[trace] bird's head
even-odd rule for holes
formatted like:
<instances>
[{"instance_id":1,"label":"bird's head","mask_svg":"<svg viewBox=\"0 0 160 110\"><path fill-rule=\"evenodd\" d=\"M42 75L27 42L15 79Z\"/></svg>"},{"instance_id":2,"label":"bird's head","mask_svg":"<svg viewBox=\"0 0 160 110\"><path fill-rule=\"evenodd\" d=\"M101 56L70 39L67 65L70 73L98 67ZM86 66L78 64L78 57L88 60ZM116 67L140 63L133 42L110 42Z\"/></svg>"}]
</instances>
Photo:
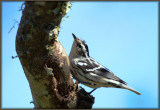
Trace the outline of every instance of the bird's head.
<instances>
[{"instance_id":1,"label":"bird's head","mask_svg":"<svg viewBox=\"0 0 160 110\"><path fill-rule=\"evenodd\" d=\"M78 38L72 33L74 40L71 50L69 57L75 58L80 57L88 57L89 55L89 51L88 46L85 41Z\"/></svg>"}]
</instances>

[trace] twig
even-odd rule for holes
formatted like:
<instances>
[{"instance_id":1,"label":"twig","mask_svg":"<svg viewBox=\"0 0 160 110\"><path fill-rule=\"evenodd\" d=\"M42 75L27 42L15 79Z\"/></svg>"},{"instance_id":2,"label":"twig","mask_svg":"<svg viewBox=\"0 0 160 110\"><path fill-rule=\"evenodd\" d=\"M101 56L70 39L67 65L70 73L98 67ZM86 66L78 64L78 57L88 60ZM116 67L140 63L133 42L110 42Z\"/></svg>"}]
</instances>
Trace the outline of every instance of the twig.
<instances>
[{"instance_id":1,"label":"twig","mask_svg":"<svg viewBox=\"0 0 160 110\"><path fill-rule=\"evenodd\" d=\"M26 4L24 3L26 2L22 3L21 8L17 11L21 11L25 8L22 7Z\"/></svg>"},{"instance_id":2,"label":"twig","mask_svg":"<svg viewBox=\"0 0 160 110\"><path fill-rule=\"evenodd\" d=\"M33 100L32 102L31 100L30 104L33 103L34 104Z\"/></svg>"},{"instance_id":3,"label":"twig","mask_svg":"<svg viewBox=\"0 0 160 110\"><path fill-rule=\"evenodd\" d=\"M10 33L13 28L15 28L15 24L19 22L18 21L14 19L13 21L15 21L13 25L9 31L8 33Z\"/></svg>"},{"instance_id":4,"label":"twig","mask_svg":"<svg viewBox=\"0 0 160 110\"><path fill-rule=\"evenodd\" d=\"M19 57L17 56L12 56L12 59Z\"/></svg>"}]
</instances>

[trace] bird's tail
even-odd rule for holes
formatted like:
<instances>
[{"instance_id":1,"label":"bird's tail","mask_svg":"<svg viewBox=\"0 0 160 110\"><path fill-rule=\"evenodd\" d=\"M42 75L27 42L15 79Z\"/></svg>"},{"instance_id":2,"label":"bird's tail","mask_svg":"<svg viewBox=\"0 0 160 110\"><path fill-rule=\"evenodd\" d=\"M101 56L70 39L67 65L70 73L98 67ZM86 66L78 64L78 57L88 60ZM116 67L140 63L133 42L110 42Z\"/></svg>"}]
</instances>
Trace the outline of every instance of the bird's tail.
<instances>
[{"instance_id":1,"label":"bird's tail","mask_svg":"<svg viewBox=\"0 0 160 110\"><path fill-rule=\"evenodd\" d=\"M122 83L114 80L108 79L104 79L102 80L106 80L107 84L106 83L106 87L113 87L120 88L127 89L139 95L141 95L141 93L140 93L134 89L125 84Z\"/></svg>"},{"instance_id":2,"label":"bird's tail","mask_svg":"<svg viewBox=\"0 0 160 110\"><path fill-rule=\"evenodd\" d=\"M127 89L139 95L141 95L141 93L140 93L134 89L128 86L129 85L122 84L121 86L122 88Z\"/></svg>"}]
</instances>

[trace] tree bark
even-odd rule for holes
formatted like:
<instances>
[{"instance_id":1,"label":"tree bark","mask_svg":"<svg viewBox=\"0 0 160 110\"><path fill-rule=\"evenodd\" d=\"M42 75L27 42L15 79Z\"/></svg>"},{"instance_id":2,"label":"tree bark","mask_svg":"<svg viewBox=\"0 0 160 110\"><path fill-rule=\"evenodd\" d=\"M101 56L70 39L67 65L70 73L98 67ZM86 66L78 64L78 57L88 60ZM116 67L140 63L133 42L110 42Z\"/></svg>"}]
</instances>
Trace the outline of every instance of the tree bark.
<instances>
[{"instance_id":1,"label":"tree bark","mask_svg":"<svg viewBox=\"0 0 160 110\"><path fill-rule=\"evenodd\" d=\"M92 108L94 101L94 97L86 93L84 89L77 89L77 85L73 81L71 78L70 69L70 64L68 56L65 50L61 44L57 39L58 37L61 20L70 8L71 7L70 2L25 2L25 8L23 9L21 21L17 32L16 39L16 50L24 71L30 86L34 104L35 108Z\"/></svg>"}]
</instances>

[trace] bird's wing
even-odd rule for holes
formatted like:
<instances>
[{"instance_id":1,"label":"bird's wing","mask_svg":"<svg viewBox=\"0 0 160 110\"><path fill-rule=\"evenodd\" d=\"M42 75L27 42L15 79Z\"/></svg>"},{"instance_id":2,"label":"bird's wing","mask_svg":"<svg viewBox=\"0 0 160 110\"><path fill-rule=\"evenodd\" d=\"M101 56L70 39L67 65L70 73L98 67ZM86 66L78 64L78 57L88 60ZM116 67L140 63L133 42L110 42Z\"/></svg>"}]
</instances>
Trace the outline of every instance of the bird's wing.
<instances>
[{"instance_id":1,"label":"bird's wing","mask_svg":"<svg viewBox=\"0 0 160 110\"><path fill-rule=\"evenodd\" d=\"M87 71L87 73L86 74L91 72L93 74L104 77L105 78L111 79L117 81L118 81L124 84L128 84L127 83L119 78L115 75L108 69L101 65L92 58L86 58L85 60L83 59L78 61L77 65L79 69L80 69L85 72Z\"/></svg>"}]
</instances>

